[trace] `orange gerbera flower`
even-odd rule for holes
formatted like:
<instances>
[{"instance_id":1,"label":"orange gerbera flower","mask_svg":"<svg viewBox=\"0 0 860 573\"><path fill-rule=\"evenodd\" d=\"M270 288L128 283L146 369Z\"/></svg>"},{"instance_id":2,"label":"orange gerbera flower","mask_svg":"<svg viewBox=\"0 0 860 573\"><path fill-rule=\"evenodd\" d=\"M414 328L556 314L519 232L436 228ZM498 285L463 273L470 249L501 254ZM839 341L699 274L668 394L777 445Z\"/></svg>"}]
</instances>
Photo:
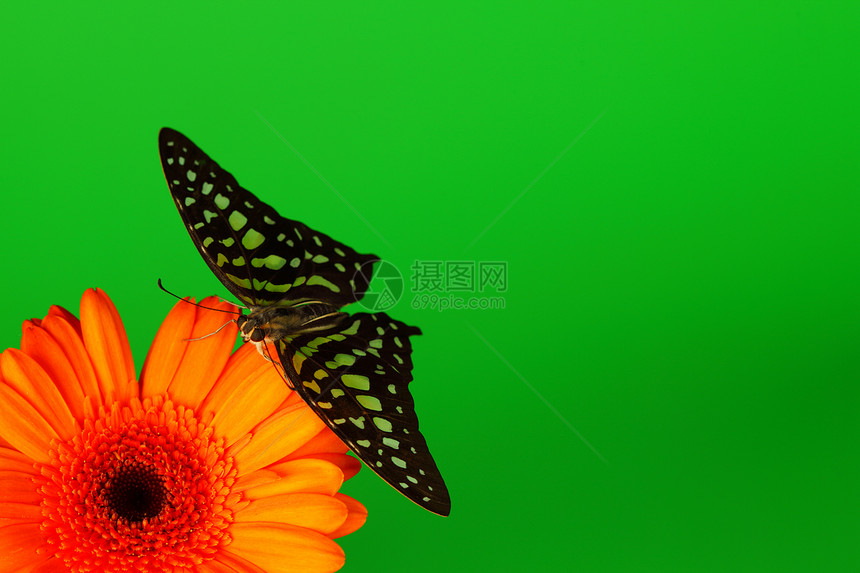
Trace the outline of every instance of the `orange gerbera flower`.
<instances>
[{"instance_id":1,"label":"orange gerbera flower","mask_svg":"<svg viewBox=\"0 0 860 573\"><path fill-rule=\"evenodd\" d=\"M185 342L212 332L224 321L224 315L179 302L167 316L152 345L138 383L125 331L115 306L102 290L86 290L81 301L81 320L55 305L44 319L24 321L21 349L8 349L0 355L0 573L15 571L193 571L197 572L266 571L335 571L344 564L344 552L332 539L353 532L364 523L367 512L360 503L338 492L343 481L356 474L361 463L346 454L347 449L285 384L274 368L247 345L232 353L237 328L232 324L202 341ZM230 311L236 308L212 297L201 304Z\"/></svg>"}]
</instances>

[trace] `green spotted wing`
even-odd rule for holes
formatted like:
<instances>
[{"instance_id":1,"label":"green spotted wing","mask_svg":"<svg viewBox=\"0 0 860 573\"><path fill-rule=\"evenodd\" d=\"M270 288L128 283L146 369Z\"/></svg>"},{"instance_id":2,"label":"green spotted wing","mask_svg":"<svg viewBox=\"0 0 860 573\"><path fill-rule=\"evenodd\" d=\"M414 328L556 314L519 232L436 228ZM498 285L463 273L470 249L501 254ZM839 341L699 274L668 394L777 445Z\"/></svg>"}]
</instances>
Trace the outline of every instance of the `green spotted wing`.
<instances>
[{"instance_id":1,"label":"green spotted wing","mask_svg":"<svg viewBox=\"0 0 860 573\"><path fill-rule=\"evenodd\" d=\"M411 344L408 337L421 334L419 329L392 319L384 313L357 313L348 317L339 328L325 333L309 333L286 337L278 343L278 354L287 376L294 381L295 389L325 422L368 466L393 487L424 508L441 515L449 515L451 503L446 486L421 433L408 385L412 378Z\"/></svg>"},{"instance_id":2,"label":"green spotted wing","mask_svg":"<svg viewBox=\"0 0 860 573\"><path fill-rule=\"evenodd\" d=\"M370 278L365 272L379 257L361 254L300 222L282 217L272 207L261 201L185 136L169 127L159 132L159 148L162 166L173 198L191 237L209 267L231 293L248 305L261 306L309 301L322 301L338 307L358 301L366 292Z\"/></svg>"}]
</instances>

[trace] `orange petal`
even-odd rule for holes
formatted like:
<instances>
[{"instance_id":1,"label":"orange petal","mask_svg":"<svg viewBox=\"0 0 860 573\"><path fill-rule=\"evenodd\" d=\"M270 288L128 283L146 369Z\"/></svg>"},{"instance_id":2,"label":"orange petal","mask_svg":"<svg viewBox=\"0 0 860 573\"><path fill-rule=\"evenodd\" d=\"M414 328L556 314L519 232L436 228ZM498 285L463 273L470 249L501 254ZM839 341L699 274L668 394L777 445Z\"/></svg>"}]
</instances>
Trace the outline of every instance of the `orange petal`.
<instances>
[{"instance_id":1,"label":"orange petal","mask_svg":"<svg viewBox=\"0 0 860 573\"><path fill-rule=\"evenodd\" d=\"M42 511L38 501L34 503L6 502L0 502L0 520L7 520L30 523L43 521Z\"/></svg>"},{"instance_id":2,"label":"orange petal","mask_svg":"<svg viewBox=\"0 0 860 573\"><path fill-rule=\"evenodd\" d=\"M348 513L347 505L331 496L311 493L296 493L290 494L274 495L251 501L248 506L234 514L235 523L262 522L285 523L314 530L327 534L337 529L345 522Z\"/></svg>"},{"instance_id":3,"label":"orange petal","mask_svg":"<svg viewBox=\"0 0 860 573\"><path fill-rule=\"evenodd\" d=\"M59 559L54 558L53 554L47 553L39 554L45 557L45 561L38 565L27 570L27 573L68 573L68 570L65 565L65 562Z\"/></svg>"},{"instance_id":4,"label":"orange petal","mask_svg":"<svg viewBox=\"0 0 860 573\"><path fill-rule=\"evenodd\" d=\"M300 460L279 463L238 478L234 486L234 491L243 491L246 498L251 499L257 499L268 496L292 493L317 493L331 496L338 491L343 481L343 472L335 465L326 461L309 458Z\"/></svg>"},{"instance_id":5,"label":"orange petal","mask_svg":"<svg viewBox=\"0 0 860 573\"><path fill-rule=\"evenodd\" d=\"M192 340L187 343L184 354L168 389L173 401L196 409L215 384L232 352L238 330L235 323L231 323L219 331L218 329L231 319L230 314L198 308L191 335L191 339L206 337L201 340ZM207 297L202 300L200 304L234 313L237 307L229 303L221 301L215 297Z\"/></svg>"},{"instance_id":6,"label":"orange petal","mask_svg":"<svg viewBox=\"0 0 860 573\"><path fill-rule=\"evenodd\" d=\"M123 324L115 307L107 295L100 289L86 289L81 300L81 322L84 342L93 363L103 394L109 402L114 400L124 402L131 398L125 395L126 383L136 377L130 348Z\"/></svg>"},{"instance_id":7,"label":"orange petal","mask_svg":"<svg viewBox=\"0 0 860 573\"><path fill-rule=\"evenodd\" d=\"M338 529L328 534L333 538L341 537L352 533L362 527L366 521L368 513L366 508L361 503L347 495L338 492L335 497L347 506L349 513L344 523Z\"/></svg>"},{"instance_id":8,"label":"orange petal","mask_svg":"<svg viewBox=\"0 0 860 573\"><path fill-rule=\"evenodd\" d=\"M223 549L216 553L211 561L206 563L217 562L221 565L228 567L233 571L241 573L267 573L266 571L257 566L245 559L232 553L227 549Z\"/></svg>"},{"instance_id":9,"label":"orange petal","mask_svg":"<svg viewBox=\"0 0 860 573\"><path fill-rule=\"evenodd\" d=\"M45 556L36 553L36 549L44 544L40 531L39 523L8 524L0 529L0 571L16 571L31 567L45 560Z\"/></svg>"},{"instance_id":10,"label":"orange petal","mask_svg":"<svg viewBox=\"0 0 860 573\"><path fill-rule=\"evenodd\" d=\"M344 474L344 481L348 480L357 475L362 465L361 461L351 455L335 453L316 453L306 458L297 458L300 459L317 459L326 461L337 465ZM290 459L296 459L293 455Z\"/></svg>"},{"instance_id":11,"label":"orange petal","mask_svg":"<svg viewBox=\"0 0 860 573\"><path fill-rule=\"evenodd\" d=\"M24 321L22 331L21 350L35 360L44 370L59 390L64 400L69 407L74 418L78 420L83 420L83 408L84 390L71 364L61 348L46 330L36 326L30 321Z\"/></svg>"},{"instance_id":12,"label":"orange petal","mask_svg":"<svg viewBox=\"0 0 860 573\"><path fill-rule=\"evenodd\" d=\"M57 317L61 318L70 324L77 333L79 338L83 339L82 331L80 321L75 315L63 307L56 305L52 305L49 309L48 315L45 317Z\"/></svg>"},{"instance_id":13,"label":"orange petal","mask_svg":"<svg viewBox=\"0 0 860 573\"><path fill-rule=\"evenodd\" d=\"M324 424L306 405L302 404L275 413L251 432L251 439L243 444L243 446L233 453L241 475L245 474L278 461L300 448L308 440L319 433Z\"/></svg>"},{"instance_id":14,"label":"orange petal","mask_svg":"<svg viewBox=\"0 0 860 573\"><path fill-rule=\"evenodd\" d=\"M168 387L178 369L188 343L186 339L190 338L196 314L195 307L187 302L179 301L173 307L161 325L155 337L145 361L141 374L142 396L149 397L166 393Z\"/></svg>"},{"instance_id":15,"label":"orange petal","mask_svg":"<svg viewBox=\"0 0 860 573\"><path fill-rule=\"evenodd\" d=\"M52 439L59 439L58 435L48 422L19 394L7 384L0 382L0 433L15 448L37 462L48 463L50 459L48 453Z\"/></svg>"},{"instance_id":16,"label":"orange petal","mask_svg":"<svg viewBox=\"0 0 860 573\"><path fill-rule=\"evenodd\" d=\"M217 558L205 561L194 568L194 573L245 573L246 569L236 569L217 559L220 555Z\"/></svg>"},{"instance_id":17,"label":"orange petal","mask_svg":"<svg viewBox=\"0 0 860 573\"><path fill-rule=\"evenodd\" d=\"M0 355L0 375L6 383L33 406L63 440L70 439L76 432L76 424L68 405L58 389L42 367L35 360L18 349L10 348Z\"/></svg>"},{"instance_id":18,"label":"orange petal","mask_svg":"<svg viewBox=\"0 0 860 573\"><path fill-rule=\"evenodd\" d=\"M322 453L345 453L350 449L325 425L318 434L297 450L290 455L290 459L295 459L307 456L312 456Z\"/></svg>"},{"instance_id":19,"label":"orange petal","mask_svg":"<svg viewBox=\"0 0 860 573\"><path fill-rule=\"evenodd\" d=\"M345 557L341 548L325 535L306 529L285 524L259 523L234 523L231 527L233 541L229 546L229 551L246 559L270 573L303 571L301 573L327 573L336 571L344 565Z\"/></svg>"},{"instance_id":20,"label":"orange petal","mask_svg":"<svg viewBox=\"0 0 860 573\"><path fill-rule=\"evenodd\" d=\"M251 489L267 485L280 480L282 478L277 473L266 469L260 469L244 475L237 478L232 490L234 492L244 492Z\"/></svg>"},{"instance_id":21,"label":"orange petal","mask_svg":"<svg viewBox=\"0 0 860 573\"><path fill-rule=\"evenodd\" d=\"M49 314L42 322L41 327L49 333L63 352L74 370L83 390L84 394L94 400L96 408L104 404L94 367L84 345L82 337L75 328L75 324L70 322L66 317ZM80 328L78 321L74 319L75 323Z\"/></svg>"},{"instance_id":22,"label":"orange petal","mask_svg":"<svg viewBox=\"0 0 860 573\"><path fill-rule=\"evenodd\" d=\"M287 408L292 406L296 404L305 403L303 399L294 391L290 390L290 391L284 400L278 407L277 409ZM275 369L283 384L289 388L287 381L281 374L282 373L277 369L281 367L276 367Z\"/></svg>"},{"instance_id":23,"label":"orange petal","mask_svg":"<svg viewBox=\"0 0 860 573\"><path fill-rule=\"evenodd\" d=\"M245 345L231 356L215 386L204 401L201 409L203 413L211 412L215 415L212 424L221 435L225 436L227 444L231 445L239 438L274 412L291 392L273 365L263 359L252 345Z\"/></svg>"},{"instance_id":24,"label":"orange petal","mask_svg":"<svg viewBox=\"0 0 860 573\"><path fill-rule=\"evenodd\" d=\"M0 470L0 505L4 502L15 502L27 504L36 504L37 507L40 502L41 498L37 493L36 487L33 481L33 474L28 472L23 472L4 470Z\"/></svg>"},{"instance_id":25,"label":"orange petal","mask_svg":"<svg viewBox=\"0 0 860 573\"><path fill-rule=\"evenodd\" d=\"M0 447L0 471L12 471L28 473L35 475L39 474L34 467L33 461L25 455L17 450L6 447Z\"/></svg>"}]
</instances>

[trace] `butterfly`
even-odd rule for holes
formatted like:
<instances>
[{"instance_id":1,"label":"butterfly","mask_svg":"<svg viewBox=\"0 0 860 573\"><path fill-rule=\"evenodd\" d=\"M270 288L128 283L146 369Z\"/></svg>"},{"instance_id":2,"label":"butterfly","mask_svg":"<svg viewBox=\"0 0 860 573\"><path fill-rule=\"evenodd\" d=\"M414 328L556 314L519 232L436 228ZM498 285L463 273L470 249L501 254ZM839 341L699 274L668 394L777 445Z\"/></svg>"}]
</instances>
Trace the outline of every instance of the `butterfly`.
<instances>
[{"instance_id":1,"label":"butterfly","mask_svg":"<svg viewBox=\"0 0 860 573\"><path fill-rule=\"evenodd\" d=\"M168 127L159 132L160 158L167 183L185 226L207 265L229 291L246 305L247 315L243 313L236 319L242 339L256 345L265 356L267 342L275 345L285 381L367 466L409 499L435 514L450 514L450 495L421 432L408 384L413 379L410 337L422 334L420 330L381 313L344 313L341 308L362 298L368 289L373 265L380 257L359 252L300 222L282 217L270 206L259 200L184 135Z\"/></svg>"}]
</instances>

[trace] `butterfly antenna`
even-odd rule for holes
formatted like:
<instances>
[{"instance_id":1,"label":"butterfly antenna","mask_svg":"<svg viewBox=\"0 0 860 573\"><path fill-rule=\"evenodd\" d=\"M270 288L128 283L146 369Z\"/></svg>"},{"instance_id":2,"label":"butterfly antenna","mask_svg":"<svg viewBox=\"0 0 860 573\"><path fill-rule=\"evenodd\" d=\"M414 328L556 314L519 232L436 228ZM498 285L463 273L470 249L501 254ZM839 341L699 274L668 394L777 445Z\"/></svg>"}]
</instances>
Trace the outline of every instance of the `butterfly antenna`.
<instances>
[{"instance_id":1,"label":"butterfly antenna","mask_svg":"<svg viewBox=\"0 0 860 573\"><path fill-rule=\"evenodd\" d=\"M182 301L197 307L209 310L231 314L237 314L241 315L241 312L230 311L226 310L203 306L197 303L192 302L186 299L181 297L165 288L162 283L160 277L157 282L160 289L166 293Z\"/></svg>"},{"instance_id":2,"label":"butterfly antenna","mask_svg":"<svg viewBox=\"0 0 860 573\"><path fill-rule=\"evenodd\" d=\"M228 303L238 307L244 310L249 310L248 307L238 303L225 299L221 297L218 297L219 301Z\"/></svg>"},{"instance_id":3,"label":"butterfly antenna","mask_svg":"<svg viewBox=\"0 0 860 573\"><path fill-rule=\"evenodd\" d=\"M235 320L229 320L217 329L210 333L197 338L189 338L183 339L184 342L199 341L205 339L214 335L221 331L224 328L230 324L235 323Z\"/></svg>"}]
</instances>

